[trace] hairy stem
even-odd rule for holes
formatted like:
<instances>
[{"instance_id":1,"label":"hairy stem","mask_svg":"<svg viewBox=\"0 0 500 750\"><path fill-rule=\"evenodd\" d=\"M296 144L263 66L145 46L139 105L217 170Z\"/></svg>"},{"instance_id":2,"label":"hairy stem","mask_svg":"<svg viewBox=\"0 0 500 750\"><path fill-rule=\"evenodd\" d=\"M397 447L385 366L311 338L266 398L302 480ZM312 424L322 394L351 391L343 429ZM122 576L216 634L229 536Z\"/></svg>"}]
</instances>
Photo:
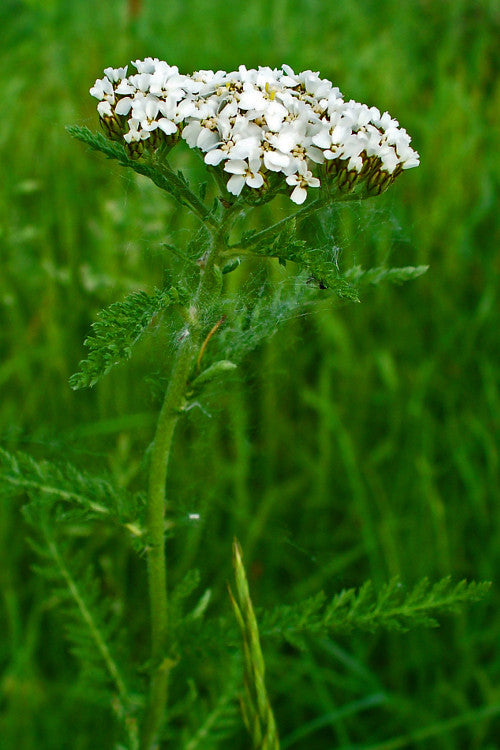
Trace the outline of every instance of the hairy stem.
<instances>
[{"instance_id":1,"label":"hairy stem","mask_svg":"<svg viewBox=\"0 0 500 750\"><path fill-rule=\"evenodd\" d=\"M204 223L217 229L217 221L211 211L197 195L189 188L187 184L166 161L154 157L153 164L175 188L186 204Z\"/></svg>"},{"instance_id":2,"label":"hairy stem","mask_svg":"<svg viewBox=\"0 0 500 750\"><path fill-rule=\"evenodd\" d=\"M143 736L143 750L150 750L154 745L156 736L161 723L165 708L167 696L168 675L172 664L165 656L167 643L168 621L168 607L164 534L165 528L165 485L169 458L174 430L185 402L186 385L196 351L194 341L188 336L179 349L173 367L164 402L160 414L154 440L150 469L147 514L147 525L150 541L148 556L148 582L150 601L151 625L151 653L152 671L149 702Z\"/></svg>"},{"instance_id":3,"label":"hairy stem","mask_svg":"<svg viewBox=\"0 0 500 750\"><path fill-rule=\"evenodd\" d=\"M175 357L163 405L159 416L153 446L150 468L147 513L147 526L150 542L148 554L148 579L151 619L151 677L149 698L142 735L141 750L153 750L157 745L157 739L166 709L169 673L174 663L167 655L169 622L168 618L167 569L165 549L165 488L168 465L174 431L180 415L185 407L189 376L197 357L203 331L200 326L200 310L206 306L208 296L218 294L219 290L214 282L214 268L218 254L225 248L225 230L229 216L229 212L214 233L212 247L203 260L199 285L189 310L189 325L182 333L182 342Z\"/></svg>"}]
</instances>

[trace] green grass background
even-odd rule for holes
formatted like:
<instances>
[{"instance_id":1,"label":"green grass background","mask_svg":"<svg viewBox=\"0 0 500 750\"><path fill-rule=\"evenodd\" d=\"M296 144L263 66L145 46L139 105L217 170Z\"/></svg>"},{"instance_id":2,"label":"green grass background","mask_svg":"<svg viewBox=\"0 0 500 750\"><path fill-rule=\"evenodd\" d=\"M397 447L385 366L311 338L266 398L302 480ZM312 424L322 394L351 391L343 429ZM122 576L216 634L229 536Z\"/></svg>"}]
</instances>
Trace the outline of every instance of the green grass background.
<instances>
[{"instance_id":1,"label":"green grass background","mask_svg":"<svg viewBox=\"0 0 500 750\"><path fill-rule=\"evenodd\" d=\"M471 749L493 750L500 746L500 600L496 583L500 560L499 454L500 398L499 230L500 4L497 0L349 0L251 0L247 2L146 0L133 22L126 1L3 0L0 12L2 111L0 130L0 444L46 458L65 457L85 469L110 472L117 484L135 489L144 482L144 452L152 436L155 407L143 375L162 366L165 355L158 341L140 348L137 361L112 373L91 392L72 392L66 383L82 355L82 341L98 309L134 289L157 285L170 261L160 242L186 240L191 230L174 206L149 185L69 139L66 124L96 126L95 101L86 93L103 68L152 54L184 69L288 64L322 71L348 96L388 110L406 127L421 155L421 167L404 174L386 195L339 212L334 230L341 257L365 265L430 265L429 273L411 284L365 293L362 305L324 305L316 315L296 318L245 361L240 377L210 401L211 419L198 410L178 432L169 487L181 520L189 511L201 513L200 525L181 524L169 548L175 581L193 566L200 568L203 586L213 588L213 611L229 611L226 592L232 536L240 537L250 569L253 595L258 606L295 601L322 588L329 594L371 578L378 584L397 574L409 585L422 576L488 579L495 583L489 600L443 622L440 630L388 636L368 635L313 641L306 653L267 647L269 687L284 748ZM75 686L77 667L63 640L63 625L47 585L36 578L18 501L0 506L0 669L0 749L31 750L109 748L114 737L107 707L86 702ZM128 599L130 631L139 654L147 652L147 605L143 564L110 539L83 540L109 588ZM176 671L177 701L185 693L190 668L208 705L223 676L201 659ZM222 747L247 748L248 741L242 732ZM279 282L286 271L272 263L269 270Z\"/></svg>"}]
</instances>

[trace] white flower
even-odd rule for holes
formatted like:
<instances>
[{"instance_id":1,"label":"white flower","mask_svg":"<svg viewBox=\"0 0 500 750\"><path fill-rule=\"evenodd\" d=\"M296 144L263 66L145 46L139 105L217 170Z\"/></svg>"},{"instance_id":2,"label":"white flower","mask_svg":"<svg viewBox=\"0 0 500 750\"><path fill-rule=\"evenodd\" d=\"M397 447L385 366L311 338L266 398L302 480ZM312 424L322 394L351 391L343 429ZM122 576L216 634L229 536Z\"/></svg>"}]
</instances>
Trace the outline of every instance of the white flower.
<instances>
[{"instance_id":1,"label":"white flower","mask_svg":"<svg viewBox=\"0 0 500 750\"><path fill-rule=\"evenodd\" d=\"M224 169L232 175L228 181L227 186L228 191L235 196L239 196L245 184L252 188L261 188L264 184L264 177L259 171L261 167L261 160L258 158L251 158L248 162L244 160L230 160L225 164Z\"/></svg>"},{"instance_id":2,"label":"white flower","mask_svg":"<svg viewBox=\"0 0 500 750\"><path fill-rule=\"evenodd\" d=\"M397 153L401 156L408 151L411 140L406 130L392 126L387 128L384 135L384 140L395 147Z\"/></svg>"},{"instance_id":3,"label":"white flower","mask_svg":"<svg viewBox=\"0 0 500 750\"><path fill-rule=\"evenodd\" d=\"M348 161L347 168L350 171L354 171L361 172L363 165L363 160L361 156L351 156Z\"/></svg>"},{"instance_id":4,"label":"white flower","mask_svg":"<svg viewBox=\"0 0 500 750\"><path fill-rule=\"evenodd\" d=\"M141 125L139 121L132 119L128 120L129 128L130 128L129 132L124 134L124 140L128 143L137 142L146 139L150 137L150 132L142 129L140 129Z\"/></svg>"},{"instance_id":5,"label":"white flower","mask_svg":"<svg viewBox=\"0 0 500 750\"><path fill-rule=\"evenodd\" d=\"M177 126L170 120L164 117L157 119L161 106L160 101L152 97L145 97L135 102L132 111L132 119L140 122L141 128L145 131L150 132L159 128L167 135L171 135L177 131Z\"/></svg>"},{"instance_id":6,"label":"white flower","mask_svg":"<svg viewBox=\"0 0 500 750\"><path fill-rule=\"evenodd\" d=\"M300 82L304 87L307 93L314 95L318 99L320 99L328 96L332 89L332 83L326 79L320 79L318 73L309 70L302 73L298 77Z\"/></svg>"},{"instance_id":7,"label":"white flower","mask_svg":"<svg viewBox=\"0 0 500 750\"><path fill-rule=\"evenodd\" d=\"M157 117L159 109L159 100L154 98L142 97L134 100L132 106L132 118L141 121L141 120L152 122Z\"/></svg>"},{"instance_id":8,"label":"white flower","mask_svg":"<svg viewBox=\"0 0 500 750\"><path fill-rule=\"evenodd\" d=\"M395 151L392 147L387 147L380 155L381 160L383 169L388 173L392 174L399 162L398 156Z\"/></svg>"},{"instance_id":9,"label":"white flower","mask_svg":"<svg viewBox=\"0 0 500 750\"><path fill-rule=\"evenodd\" d=\"M222 160L227 159L238 160L259 158L260 150L259 143L255 138L251 137L233 141L228 141L220 145L220 148L209 150L204 159L205 163L214 166L218 165Z\"/></svg>"},{"instance_id":10,"label":"white flower","mask_svg":"<svg viewBox=\"0 0 500 750\"><path fill-rule=\"evenodd\" d=\"M359 157L363 150L363 143L362 139L357 137L354 133L344 138L341 145L342 149L341 159L349 159L353 157Z\"/></svg>"},{"instance_id":11,"label":"white flower","mask_svg":"<svg viewBox=\"0 0 500 750\"><path fill-rule=\"evenodd\" d=\"M149 101L159 103L156 98L141 91L136 91L133 97L124 97L120 99L115 108L116 113L120 115L128 115L132 108L132 117L139 120L143 115L145 104Z\"/></svg>"},{"instance_id":12,"label":"white flower","mask_svg":"<svg viewBox=\"0 0 500 750\"><path fill-rule=\"evenodd\" d=\"M111 104L109 101L103 100L98 103L97 108L100 118L107 117L113 117L113 112Z\"/></svg>"},{"instance_id":13,"label":"white flower","mask_svg":"<svg viewBox=\"0 0 500 750\"><path fill-rule=\"evenodd\" d=\"M409 149L410 153L407 156L402 163L402 168L403 170L419 166L420 162L419 156L417 152L412 149Z\"/></svg>"},{"instance_id":14,"label":"white flower","mask_svg":"<svg viewBox=\"0 0 500 750\"><path fill-rule=\"evenodd\" d=\"M183 128L182 136L191 148L196 147L205 152L217 146L219 142L219 135L216 123L213 118L201 121L195 120Z\"/></svg>"},{"instance_id":15,"label":"white flower","mask_svg":"<svg viewBox=\"0 0 500 750\"><path fill-rule=\"evenodd\" d=\"M201 120L208 118L215 115L217 111L216 102L199 100L184 99L178 103L177 108L179 115L183 120L187 120L192 117Z\"/></svg>"},{"instance_id":16,"label":"white flower","mask_svg":"<svg viewBox=\"0 0 500 750\"><path fill-rule=\"evenodd\" d=\"M152 77L151 73L142 72L144 73L139 73L130 77L129 80L138 91L145 93L149 93Z\"/></svg>"},{"instance_id":17,"label":"white flower","mask_svg":"<svg viewBox=\"0 0 500 750\"><path fill-rule=\"evenodd\" d=\"M267 139L270 144L276 151L284 156L288 158L288 166L284 167L282 171L288 173L295 170L295 168L306 156L316 163L322 163L324 159L321 151L312 144L312 138L306 135L307 127L307 123L304 119L298 118L290 122L284 123L283 126L276 135L270 134ZM273 162L277 164L276 157L268 157L267 161L270 163L269 169L273 169Z\"/></svg>"},{"instance_id":18,"label":"white flower","mask_svg":"<svg viewBox=\"0 0 500 750\"><path fill-rule=\"evenodd\" d=\"M137 69L139 74L145 73L150 74L155 72L157 66L160 62L158 58L147 57L144 61L137 60L132 63Z\"/></svg>"},{"instance_id":19,"label":"white flower","mask_svg":"<svg viewBox=\"0 0 500 750\"><path fill-rule=\"evenodd\" d=\"M267 125L271 131L278 131L282 125L283 121L288 114L287 108L277 101L270 101L264 112L264 115Z\"/></svg>"},{"instance_id":20,"label":"white flower","mask_svg":"<svg viewBox=\"0 0 500 750\"><path fill-rule=\"evenodd\" d=\"M391 127L398 127L400 123L396 120L392 119L388 112L384 112L382 116L378 119L374 120L374 124L378 127L383 128L381 129L386 130Z\"/></svg>"},{"instance_id":21,"label":"white flower","mask_svg":"<svg viewBox=\"0 0 500 750\"><path fill-rule=\"evenodd\" d=\"M382 185L389 185L385 177L419 165L419 155L411 146L410 136L388 113L352 100L345 101L339 89L316 72L308 70L296 74L287 64L278 69L265 66L249 70L243 65L234 71L199 70L190 75L181 74L178 68L156 58L149 57L132 63L138 72L127 76L127 68L106 68L102 79L97 80L89 92L98 99L98 113L101 118L128 117L129 131L122 136L127 144L147 140L152 132L151 148L157 148L163 138L182 130L182 137L189 147L202 151L206 164L229 173L228 191L238 196L245 185L259 190L266 182L266 171L280 176L292 187L291 198L297 204L304 203L309 187L319 187L320 181L312 172L325 161L334 162L337 168L326 170L326 180L337 173L339 166L368 177L374 168L380 172ZM111 137L120 137L120 127L109 130ZM279 188L275 177L270 184Z\"/></svg>"},{"instance_id":22,"label":"white flower","mask_svg":"<svg viewBox=\"0 0 500 750\"><path fill-rule=\"evenodd\" d=\"M283 64L282 69L284 73L281 77L280 81L284 86L291 87L296 87L300 82L299 76L296 76L293 70L289 65Z\"/></svg>"},{"instance_id":23,"label":"white flower","mask_svg":"<svg viewBox=\"0 0 500 750\"><path fill-rule=\"evenodd\" d=\"M104 69L104 72L109 81L113 83L118 82L125 78L127 73L128 66L123 67L114 69L110 67Z\"/></svg>"},{"instance_id":24,"label":"white flower","mask_svg":"<svg viewBox=\"0 0 500 750\"><path fill-rule=\"evenodd\" d=\"M265 167L271 171L287 173L292 165L292 159L290 155L272 149L263 151L263 158Z\"/></svg>"},{"instance_id":25,"label":"white flower","mask_svg":"<svg viewBox=\"0 0 500 750\"><path fill-rule=\"evenodd\" d=\"M117 104L115 108L116 114L121 115L128 115L134 103L134 99L129 97L125 97L120 99Z\"/></svg>"},{"instance_id":26,"label":"white flower","mask_svg":"<svg viewBox=\"0 0 500 750\"><path fill-rule=\"evenodd\" d=\"M312 172L308 170L304 162L301 166L297 174L289 175L286 179L287 184L295 187L290 196L292 201L299 205L303 203L307 197L307 187L320 187L320 180L312 175Z\"/></svg>"},{"instance_id":27,"label":"white flower","mask_svg":"<svg viewBox=\"0 0 500 750\"><path fill-rule=\"evenodd\" d=\"M94 86L88 91L91 95L100 100L106 100L110 102L110 103L114 103L115 99L113 86L110 80L106 76L106 78L96 80Z\"/></svg>"},{"instance_id":28,"label":"white flower","mask_svg":"<svg viewBox=\"0 0 500 750\"><path fill-rule=\"evenodd\" d=\"M264 112L266 108L267 101L263 92L255 86L250 83L245 83L243 90L239 98L238 105L241 110L254 110Z\"/></svg>"},{"instance_id":29,"label":"white flower","mask_svg":"<svg viewBox=\"0 0 500 750\"><path fill-rule=\"evenodd\" d=\"M381 150L381 140L382 136L379 130L371 124L369 124L357 133L358 140L363 144L363 149L368 157L378 155Z\"/></svg>"},{"instance_id":30,"label":"white flower","mask_svg":"<svg viewBox=\"0 0 500 750\"><path fill-rule=\"evenodd\" d=\"M180 75L177 68L171 68L167 65L167 69L158 68L154 74L152 74L149 84L149 89L151 93L176 103L182 99L185 95L184 85L188 79L184 76Z\"/></svg>"},{"instance_id":31,"label":"white flower","mask_svg":"<svg viewBox=\"0 0 500 750\"><path fill-rule=\"evenodd\" d=\"M127 79L123 79L118 85L115 90L115 93L119 95L125 95L134 94L137 90L135 86Z\"/></svg>"},{"instance_id":32,"label":"white flower","mask_svg":"<svg viewBox=\"0 0 500 750\"><path fill-rule=\"evenodd\" d=\"M208 96L215 92L217 88L224 85L227 74L225 71L218 71L215 73L211 70L200 70L193 74L190 78L194 85L191 89L192 93L197 93L202 96Z\"/></svg>"}]
</instances>

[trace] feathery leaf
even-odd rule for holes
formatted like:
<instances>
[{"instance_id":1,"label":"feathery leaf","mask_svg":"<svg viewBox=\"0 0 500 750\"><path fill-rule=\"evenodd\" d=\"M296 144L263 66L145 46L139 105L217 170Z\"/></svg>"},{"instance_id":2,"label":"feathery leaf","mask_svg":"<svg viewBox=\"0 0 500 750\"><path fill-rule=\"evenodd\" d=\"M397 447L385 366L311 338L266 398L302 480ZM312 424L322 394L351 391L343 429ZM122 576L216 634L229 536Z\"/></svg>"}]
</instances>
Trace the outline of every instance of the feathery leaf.
<instances>
[{"instance_id":1,"label":"feathery leaf","mask_svg":"<svg viewBox=\"0 0 500 750\"><path fill-rule=\"evenodd\" d=\"M337 633L358 630L373 632L379 629L403 632L418 626L438 627L437 617L458 611L462 605L483 599L490 586L489 582L468 582L464 580L454 584L450 577L446 577L432 585L425 577L408 591L396 577L376 591L371 581L367 581L358 589L344 589L327 604L324 595L320 594L293 605L279 606L263 615L261 628L262 636L278 636L287 639L303 633L315 634L329 632Z\"/></svg>"},{"instance_id":2,"label":"feathery leaf","mask_svg":"<svg viewBox=\"0 0 500 750\"><path fill-rule=\"evenodd\" d=\"M123 490L117 490L108 480L92 476L69 463L59 464L45 460L38 461L23 452L10 453L0 448L0 493L8 495L27 493L31 500L25 511L28 517L31 504L49 507L60 504L69 509L68 515L91 520L110 518L127 527L135 537L142 534L140 520L144 504L142 497L138 495L133 495Z\"/></svg>"},{"instance_id":3,"label":"feathery leaf","mask_svg":"<svg viewBox=\"0 0 500 750\"><path fill-rule=\"evenodd\" d=\"M56 535L52 521L45 508L39 506L31 511L29 520L42 542L34 546L42 560L36 571L47 579L63 607L67 620L66 633L72 652L81 667L80 680L86 687L86 698L101 701L106 698L122 726L130 748L137 748L137 723L134 715L136 698L132 696L111 644L119 640L120 624L107 599L103 597L100 585L87 563L67 542Z\"/></svg>"},{"instance_id":4,"label":"feathery leaf","mask_svg":"<svg viewBox=\"0 0 500 750\"><path fill-rule=\"evenodd\" d=\"M116 365L131 357L132 348L142 335L156 315L171 306L181 301L181 297L177 289L171 288L167 290L155 290L151 296L142 291L129 294L122 302L116 302L100 312L97 321L92 324L92 334L83 342L90 351L88 358L80 362L80 370L69 378L70 386L75 390L93 386Z\"/></svg>"},{"instance_id":5,"label":"feathery leaf","mask_svg":"<svg viewBox=\"0 0 500 750\"><path fill-rule=\"evenodd\" d=\"M236 685L234 680L230 679L228 688L223 691L212 709L206 712L198 728L190 739L184 745L184 750L208 750L218 747L220 742L235 733L239 726L240 719L236 699Z\"/></svg>"},{"instance_id":6,"label":"feathery leaf","mask_svg":"<svg viewBox=\"0 0 500 750\"><path fill-rule=\"evenodd\" d=\"M149 178L158 187L173 196L180 204L188 207L201 218L209 223L214 223L212 213L196 194L192 192L184 175L180 172L176 172L164 161L157 160L153 157L148 161L139 161L131 159L127 154L123 145L117 142L110 140L100 133L95 133L86 127L74 126L68 126L67 131L71 136L84 143L94 150L101 152L109 158L116 159L121 166L129 167L138 173Z\"/></svg>"}]
</instances>

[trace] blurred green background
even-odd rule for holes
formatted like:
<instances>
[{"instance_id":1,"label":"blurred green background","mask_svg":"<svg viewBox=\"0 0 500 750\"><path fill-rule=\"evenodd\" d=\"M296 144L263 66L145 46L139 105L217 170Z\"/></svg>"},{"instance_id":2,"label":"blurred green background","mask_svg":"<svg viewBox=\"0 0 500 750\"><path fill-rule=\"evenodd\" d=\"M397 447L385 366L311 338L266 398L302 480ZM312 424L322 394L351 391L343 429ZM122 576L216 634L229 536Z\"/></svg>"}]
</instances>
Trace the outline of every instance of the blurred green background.
<instances>
[{"instance_id":1,"label":"blurred green background","mask_svg":"<svg viewBox=\"0 0 500 750\"><path fill-rule=\"evenodd\" d=\"M344 264L430 265L427 275L403 287L380 288L364 295L363 304L324 305L317 314L290 320L275 337L245 360L240 377L214 396L206 414L196 409L178 433L169 487L180 517L191 511L201 513L200 525L183 524L169 548L175 581L194 565L213 592L213 611L228 611L225 583L230 574L230 546L234 533L242 540L257 606L295 601L322 588L329 594L371 578L379 584L396 574L409 584L423 576L486 579L495 582L489 600L445 621L439 630L387 636L365 635L315 641L306 653L266 647L269 686L284 748L491 749L500 747L500 599L495 583L500 562L499 451L500 393L499 232L500 4L497 0L355 0L339 3L311 0L250 0L245 3L202 0L144 0L134 5L121 0L3 0L0 11L2 88L0 211L0 444L44 458L66 458L84 469L109 472L119 485L136 489L144 483L144 452L151 439L156 407L143 375L164 365L161 338L145 345L130 366L118 368L90 392L71 392L67 382L83 353L82 342L98 310L131 290L157 285L170 262L162 242L188 240L191 227L156 189L67 137L65 124L97 126L95 103L87 92L104 67L156 55L185 71L288 63L297 70L313 68L339 86L346 96L389 110L407 129L421 155L421 168L405 173L385 195L338 211L333 236ZM3 600L0 622L0 748L26 750L109 748L114 737L107 707L88 704L74 686L77 667L62 638L63 626L47 585L34 576L20 500L0 507L0 580ZM131 635L140 653L147 648L144 564L106 539L94 540L94 555L110 588L126 594ZM192 671L207 702L224 676L189 658L176 681L180 697ZM221 747L249 747L243 732ZM279 281L287 271L271 262L268 270ZM196 178L195 166L186 158L187 173Z\"/></svg>"}]
</instances>

